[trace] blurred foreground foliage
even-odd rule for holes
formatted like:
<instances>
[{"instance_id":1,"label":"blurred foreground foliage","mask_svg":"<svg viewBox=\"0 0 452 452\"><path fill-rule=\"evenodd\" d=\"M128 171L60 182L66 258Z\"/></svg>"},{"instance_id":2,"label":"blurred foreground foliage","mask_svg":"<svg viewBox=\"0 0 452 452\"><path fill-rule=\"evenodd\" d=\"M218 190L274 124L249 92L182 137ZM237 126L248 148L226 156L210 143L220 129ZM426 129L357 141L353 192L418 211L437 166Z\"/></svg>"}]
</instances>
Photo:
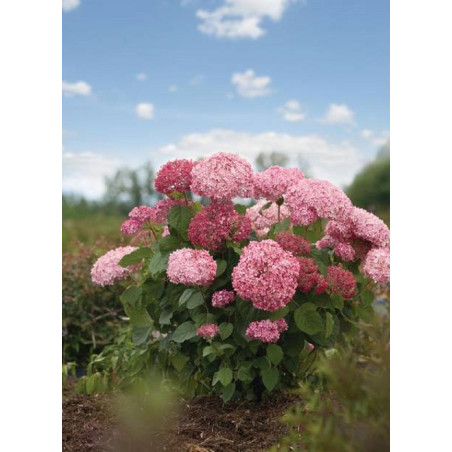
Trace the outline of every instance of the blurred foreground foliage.
<instances>
[{"instance_id":1,"label":"blurred foreground foliage","mask_svg":"<svg viewBox=\"0 0 452 452\"><path fill-rule=\"evenodd\" d=\"M281 451L350 452L389 452L390 426L390 384L389 319L387 314L375 314L372 322L360 325L360 333L347 348L340 350L330 350L320 360L315 373L315 378L309 383L305 383L299 391L301 402L289 410L282 420L289 427L289 433L278 445L272 448L271 452Z\"/></svg>"}]
</instances>

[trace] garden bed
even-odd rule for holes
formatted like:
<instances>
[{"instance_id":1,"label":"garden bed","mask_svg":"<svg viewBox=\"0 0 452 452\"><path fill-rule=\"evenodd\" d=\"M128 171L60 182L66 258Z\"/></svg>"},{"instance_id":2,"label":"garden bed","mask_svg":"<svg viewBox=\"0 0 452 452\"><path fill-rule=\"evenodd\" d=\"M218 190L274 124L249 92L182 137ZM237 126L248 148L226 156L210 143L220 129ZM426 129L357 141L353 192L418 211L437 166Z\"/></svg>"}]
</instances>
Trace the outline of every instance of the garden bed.
<instances>
[{"instance_id":1,"label":"garden bed","mask_svg":"<svg viewBox=\"0 0 452 452\"><path fill-rule=\"evenodd\" d=\"M121 425L113 411L112 395L70 395L66 392L63 402L63 452L108 451L118 450L118 444L120 450L149 451L193 452L242 451L264 451L277 442L285 432L285 427L280 421L282 414L297 398L292 395L280 393L261 403L253 402L230 403L225 404L216 396L201 396L183 403L176 422L167 431L158 433L158 437L149 440L148 444L130 444L121 432Z\"/></svg>"}]
</instances>

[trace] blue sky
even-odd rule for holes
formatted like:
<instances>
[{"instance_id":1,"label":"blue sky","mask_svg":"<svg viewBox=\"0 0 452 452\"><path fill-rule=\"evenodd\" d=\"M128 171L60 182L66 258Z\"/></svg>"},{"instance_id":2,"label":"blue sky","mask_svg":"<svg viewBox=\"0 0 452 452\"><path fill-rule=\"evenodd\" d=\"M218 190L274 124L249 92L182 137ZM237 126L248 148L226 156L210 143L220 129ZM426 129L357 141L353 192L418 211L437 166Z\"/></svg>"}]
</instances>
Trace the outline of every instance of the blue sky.
<instances>
[{"instance_id":1,"label":"blue sky","mask_svg":"<svg viewBox=\"0 0 452 452\"><path fill-rule=\"evenodd\" d=\"M102 195L103 177L122 165L136 166L149 159L157 168L167 160L180 157L194 158L219 151L236 152L252 161L259 151L282 150L294 159L301 153L311 164L313 175L341 185L349 183L357 171L374 156L380 145L389 137L389 0L63 0L63 189L68 192L78 192L92 198Z\"/></svg>"}]
</instances>

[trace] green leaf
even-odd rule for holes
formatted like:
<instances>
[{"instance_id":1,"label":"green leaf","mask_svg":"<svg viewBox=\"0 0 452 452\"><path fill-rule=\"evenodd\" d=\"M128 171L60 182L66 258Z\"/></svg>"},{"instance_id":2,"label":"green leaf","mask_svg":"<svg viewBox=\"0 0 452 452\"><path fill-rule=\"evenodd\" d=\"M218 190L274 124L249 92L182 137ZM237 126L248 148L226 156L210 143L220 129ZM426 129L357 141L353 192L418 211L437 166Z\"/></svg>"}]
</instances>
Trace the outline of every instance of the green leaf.
<instances>
[{"instance_id":1,"label":"green leaf","mask_svg":"<svg viewBox=\"0 0 452 452\"><path fill-rule=\"evenodd\" d=\"M126 255L119 261L119 265L123 267L128 267L128 266L137 264L143 260L145 258L152 256L153 252L150 248L140 248Z\"/></svg>"},{"instance_id":2,"label":"green leaf","mask_svg":"<svg viewBox=\"0 0 452 452\"><path fill-rule=\"evenodd\" d=\"M191 289L186 289L181 296L179 300L179 306L184 306L182 305L187 304L187 308L189 309L193 309L203 304L204 303L204 299L202 293L197 289L189 288Z\"/></svg>"},{"instance_id":3,"label":"green leaf","mask_svg":"<svg viewBox=\"0 0 452 452\"><path fill-rule=\"evenodd\" d=\"M243 205L237 204L234 206L235 211L239 213L240 214L244 215L246 213L247 207Z\"/></svg>"},{"instance_id":4,"label":"green leaf","mask_svg":"<svg viewBox=\"0 0 452 452\"><path fill-rule=\"evenodd\" d=\"M169 254L164 254L162 255L160 251L156 251L152 257L149 263L149 269L151 273L154 277L160 273L166 271L168 263Z\"/></svg>"},{"instance_id":5,"label":"green leaf","mask_svg":"<svg viewBox=\"0 0 452 452\"><path fill-rule=\"evenodd\" d=\"M232 333L233 331L233 327L232 323L221 323L219 327L219 331L221 339L224 340L229 337Z\"/></svg>"},{"instance_id":6,"label":"green leaf","mask_svg":"<svg viewBox=\"0 0 452 452\"><path fill-rule=\"evenodd\" d=\"M267 348L266 353L268 358L273 364L277 366L281 361L283 359L284 353L281 347L275 344L269 344Z\"/></svg>"},{"instance_id":7,"label":"green leaf","mask_svg":"<svg viewBox=\"0 0 452 452\"><path fill-rule=\"evenodd\" d=\"M229 384L223 389L222 396L223 402L227 402L231 399L234 394L235 390L235 383L233 382Z\"/></svg>"},{"instance_id":8,"label":"green leaf","mask_svg":"<svg viewBox=\"0 0 452 452\"><path fill-rule=\"evenodd\" d=\"M344 299L338 294L332 294L331 297L331 301L334 307L339 310L342 311L344 307Z\"/></svg>"},{"instance_id":9,"label":"green leaf","mask_svg":"<svg viewBox=\"0 0 452 452\"><path fill-rule=\"evenodd\" d=\"M361 298L360 296L363 305L366 306L367 306L371 305L374 300L374 296L375 297L373 292L369 290L365 290L361 295Z\"/></svg>"},{"instance_id":10,"label":"green leaf","mask_svg":"<svg viewBox=\"0 0 452 452\"><path fill-rule=\"evenodd\" d=\"M310 335L318 333L324 329L324 325L322 319L320 315L316 310L316 306L311 303L305 303L299 308L294 312L294 319L297 326L300 330Z\"/></svg>"},{"instance_id":11,"label":"green leaf","mask_svg":"<svg viewBox=\"0 0 452 452\"><path fill-rule=\"evenodd\" d=\"M172 311L171 307L165 307L162 311L159 317L159 324L162 325L168 325L172 322L170 322L173 315L173 311Z\"/></svg>"},{"instance_id":12,"label":"green leaf","mask_svg":"<svg viewBox=\"0 0 452 452\"><path fill-rule=\"evenodd\" d=\"M142 288L134 285L132 285L127 288L120 296L120 300L123 304L127 304L129 307L133 307L138 305L141 301L142 297Z\"/></svg>"},{"instance_id":13,"label":"green leaf","mask_svg":"<svg viewBox=\"0 0 452 452\"><path fill-rule=\"evenodd\" d=\"M259 214L262 214L262 211L264 211L270 208L272 204L272 201L267 202L259 211Z\"/></svg>"},{"instance_id":14,"label":"green leaf","mask_svg":"<svg viewBox=\"0 0 452 452\"><path fill-rule=\"evenodd\" d=\"M152 330L152 325L147 325L145 326L134 326L132 329L132 339L134 344L138 346L144 344L149 336L149 335Z\"/></svg>"},{"instance_id":15,"label":"green leaf","mask_svg":"<svg viewBox=\"0 0 452 452\"><path fill-rule=\"evenodd\" d=\"M224 367L217 371L215 375L217 376L217 381L221 382L222 385L225 386L229 385L231 383L233 376L232 370L228 367Z\"/></svg>"},{"instance_id":16,"label":"green leaf","mask_svg":"<svg viewBox=\"0 0 452 452\"><path fill-rule=\"evenodd\" d=\"M223 274L227 267L227 262L224 260L217 260L217 268L216 277L218 277Z\"/></svg>"},{"instance_id":17,"label":"green leaf","mask_svg":"<svg viewBox=\"0 0 452 452\"><path fill-rule=\"evenodd\" d=\"M156 300L160 299L163 294L164 288L165 288L165 284L163 280L149 280L141 287L143 287L143 291L148 295L155 300Z\"/></svg>"},{"instance_id":18,"label":"green leaf","mask_svg":"<svg viewBox=\"0 0 452 452\"><path fill-rule=\"evenodd\" d=\"M184 206L176 205L171 208L168 214L168 222L170 227L177 231L180 236L186 240L187 240L187 230L190 222L194 215L194 212L188 206Z\"/></svg>"},{"instance_id":19,"label":"green leaf","mask_svg":"<svg viewBox=\"0 0 452 452\"><path fill-rule=\"evenodd\" d=\"M177 354L172 356L171 356L170 360L175 369L179 372L180 372L188 361L189 359L190 358L180 353Z\"/></svg>"},{"instance_id":20,"label":"green leaf","mask_svg":"<svg viewBox=\"0 0 452 452\"><path fill-rule=\"evenodd\" d=\"M274 228L274 234L277 234L284 231L288 230L290 225L290 218L286 218L281 222L276 224Z\"/></svg>"},{"instance_id":21,"label":"green leaf","mask_svg":"<svg viewBox=\"0 0 452 452\"><path fill-rule=\"evenodd\" d=\"M263 382L266 388L269 392L273 390L277 384L279 380L279 372L277 368L273 367L272 368L261 370L261 374Z\"/></svg>"},{"instance_id":22,"label":"green leaf","mask_svg":"<svg viewBox=\"0 0 452 452\"><path fill-rule=\"evenodd\" d=\"M325 339L329 338L333 331L334 327L334 319L331 313L327 312L326 314L325 329Z\"/></svg>"},{"instance_id":23,"label":"green leaf","mask_svg":"<svg viewBox=\"0 0 452 452\"><path fill-rule=\"evenodd\" d=\"M241 365L237 373L237 378L241 381L246 382L250 382L254 379L251 373L250 365Z\"/></svg>"},{"instance_id":24,"label":"green leaf","mask_svg":"<svg viewBox=\"0 0 452 452\"><path fill-rule=\"evenodd\" d=\"M269 319L273 321L276 320L283 318L289 313L290 309L290 307L286 305L285 307L276 311L271 312L269 316Z\"/></svg>"},{"instance_id":25,"label":"green leaf","mask_svg":"<svg viewBox=\"0 0 452 452\"><path fill-rule=\"evenodd\" d=\"M164 253L167 252L171 252L176 250L181 247L181 242L179 238L174 236L168 236L161 238L158 243L160 251Z\"/></svg>"},{"instance_id":26,"label":"green leaf","mask_svg":"<svg viewBox=\"0 0 452 452\"><path fill-rule=\"evenodd\" d=\"M214 347L210 345L208 346L206 346L203 350L203 357L209 356L211 354L216 354L216 352L215 347Z\"/></svg>"},{"instance_id":27,"label":"green leaf","mask_svg":"<svg viewBox=\"0 0 452 452\"><path fill-rule=\"evenodd\" d=\"M171 337L172 340L178 343L181 343L192 338L196 335L196 328L193 322L189 321L186 321L177 327L175 331L173 333Z\"/></svg>"}]
</instances>

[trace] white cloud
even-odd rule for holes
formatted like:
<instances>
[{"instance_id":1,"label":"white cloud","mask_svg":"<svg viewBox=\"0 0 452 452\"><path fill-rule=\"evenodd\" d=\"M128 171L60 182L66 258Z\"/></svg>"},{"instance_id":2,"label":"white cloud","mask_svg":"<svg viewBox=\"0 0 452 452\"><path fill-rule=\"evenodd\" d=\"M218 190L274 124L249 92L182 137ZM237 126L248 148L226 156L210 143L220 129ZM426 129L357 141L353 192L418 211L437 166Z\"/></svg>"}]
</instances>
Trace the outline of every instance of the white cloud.
<instances>
[{"instance_id":1,"label":"white cloud","mask_svg":"<svg viewBox=\"0 0 452 452\"><path fill-rule=\"evenodd\" d=\"M279 21L290 4L298 0L223 0L222 5L213 11L198 10L196 14L201 21L198 30L205 34L212 35L218 38L235 39L247 38L254 39L258 39L266 33L266 30L262 28L262 22L267 19L274 21Z\"/></svg>"},{"instance_id":2,"label":"white cloud","mask_svg":"<svg viewBox=\"0 0 452 452\"><path fill-rule=\"evenodd\" d=\"M309 161L314 177L331 181L339 186L350 183L356 173L365 163L365 159L350 142L344 141L336 143L328 141L318 135L294 135L271 132L266 132L255 134L222 129L216 129L203 133L193 133L182 137L178 143L166 145L158 150L158 155L164 160L172 158L189 158L194 159L221 151L239 154L252 162L259 153L276 151L285 153L295 161L297 155L300 154Z\"/></svg>"},{"instance_id":3,"label":"white cloud","mask_svg":"<svg viewBox=\"0 0 452 452\"><path fill-rule=\"evenodd\" d=\"M346 104L340 104L342 105L331 103L322 121L323 122L329 124L342 124L355 125L354 113Z\"/></svg>"},{"instance_id":4,"label":"white cloud","mask_svg":"<svg viewBox=\"0 0 452 452\"><path fill-rule=\"evenodd\" d=\"M136 113L139 118L143 119L152 120L154 117L154 108L153 104L144 102L136 105Z\"/></svg>"},{"instance_id":5,"label":"white cloud","mask_svg":"<svg viewBox=\"0 0 452 452\"><path fill-rule=\"evenodd\" d=\"M82 153L63 153L62 161L63 165L63 180L62 182L63 192L82 194L86 197L93 199L97 198L103 195L105 189L104 184L104 177L108 175L112 175L120 165L122 163L117 159L111 158L89 152Z\"/></svg>"},{"instance_id":6,"label":"white cloud","mask_svg":"<svg viewBox=\"0 0 452 452\"><path fill-rule=\"evenodd\" d=\"M373 136L373 131L368 129L364 129L363 131L362 129L361 135L363 138L368 139Z\"/></svg>"},{"instance_id":7,"label":"white cloud","mask_svg":"<svg viewBox=\"0 0 452 452\"><path fill-rule=\"evenodd\" d=\"M168 87L168 91L171 93L174 93L178 91L178 86L176 85L171 85Z\"/></svg>"},{"instance_id":8,"label":"white cloud","mask_svg":"<svg viewBox=\"0 0 452 452\"><path fill-rule=\"evenodd\" d=\"M139 73L136 75L136 79L140 81L144 81L147 80L148 77L147 74L143 73Z\"/></svg>"},{"instance_id":9,"label":"white cloud","mask_svg":"<svg viewBox=\"0 0 452 452\"><path fill-rule=\"evenodd\" d=\"M249 69L242 73L237 72L233 74L231 79L231 83L236 86L237 93L241 96L247 98L263 97L271 93L271 91L268 86L271 82L271 78L267 76L258 77L253 70Z\"/></svg>"},{"instance_id":10,"label":"white cloud","mask_svg":"<svg viewBox=\"0 0 452 452\"><path fill-rule=\"evenodd\" d=\"M204 81L205 79L204 75L200 74L201 75L197 75L192 78L189 83L192 86L197 86L201 85Z\"/></svg>"},{"instance_id":11,"label":"white cloud","mask_svg":"<svg viewBox=\"0 0 452 452\"><path fill-rule=\"evenodd\" d=\"M306 118L306 114L302 111L300 103L296 100L289 100L282 106L277 109L277 112L287 121L292 122L296 122L304 120Z\"/></svg>"},{"instance_id":12,"label":"white cloud","mask_svg":"<svg viewBox=\"0 0 452 452\"><path fill-rule=\"evenodd\" d=\"M62 91L64 96L69 97L77 96L78 95L83 96L87 96L91 95L92 91L91 86L87 83L83 81L79 81L71 83L64 81L62 83Z\"/></svg>"},{"instance_id":13,"label":"white cloud","mask_svg":"<svg viewBox=\"0 0 452 452\"><path fill-rule=\"evenodd\" d=\"M62 7L63 11L68 12L77 8L80 6L80 0L62 0Z\"/></svg>"}]
</instances>

